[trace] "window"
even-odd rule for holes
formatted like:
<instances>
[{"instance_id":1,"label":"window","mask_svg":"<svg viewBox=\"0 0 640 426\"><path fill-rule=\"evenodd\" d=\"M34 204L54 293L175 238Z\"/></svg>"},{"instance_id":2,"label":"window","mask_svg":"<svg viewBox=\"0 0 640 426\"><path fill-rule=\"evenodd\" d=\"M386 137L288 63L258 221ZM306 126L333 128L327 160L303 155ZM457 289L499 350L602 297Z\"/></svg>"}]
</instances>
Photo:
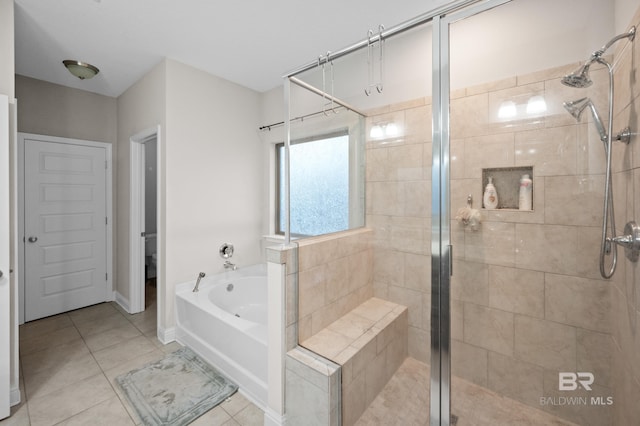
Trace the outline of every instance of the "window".
<instances>
[{"instance_id":1,"label":"window","mask_svg":"<svg viewBox=\"0 0 640 426\"><path fill-rule=\"evenodd\" d=\"M349 135L345 132L328 135L292 142L290 149L290 194L291 226L290 231L292 235L317 235L345 230L349 228ZM284 143L276 145L277 182L276 219L276 232L282 234L284 229Z\"/></svg>"}]
</instances>

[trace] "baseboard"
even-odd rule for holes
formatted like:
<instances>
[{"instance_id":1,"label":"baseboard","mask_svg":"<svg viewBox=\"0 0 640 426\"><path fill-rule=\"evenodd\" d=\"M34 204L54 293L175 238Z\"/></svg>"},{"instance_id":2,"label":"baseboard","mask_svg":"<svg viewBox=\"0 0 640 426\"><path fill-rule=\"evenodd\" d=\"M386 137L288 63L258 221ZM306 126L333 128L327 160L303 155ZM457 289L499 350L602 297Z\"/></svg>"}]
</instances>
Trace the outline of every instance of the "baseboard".
<instances>
[{"instance_id":1,"label":"baseboard","mask_svg":"<svg viewBox=\"0 0 640 426\"><path fill-rule=\"evenodd\" d=\"M14 406L20 403L21 401L21 393L19 388L14 388L10 390L10 406Z\"/></svg>"},{"instance_id":2,"label":"baseboard","mask_svg":"<svg viewBox=\"0 0 640 426\"><path fill-rule=\"evenodd\" d=\"M166 344L170 343L176 340L176 331L175 327L173 327L165 329L158 327L157 334L157 336L161 343Z\"/></svg>"},{"instance_id":3,"label":"baseboard","mask_svg":"<svg viewBox=\"0 0 640 426\"><path fill-rule=\"evenodd\" d=\"M264 414L264 426L281 426L286 423L285 416L280 415L275 412L271 409L267 407Z\"/></svg>"},{"instance_id":4,"label":"baseboard","mask_svg":"<svg viewBox=\"0 0 640 426\"><path fill-rule=\"evenodd\" d=\"M130 313L131 311L130 312L129 300L127 299L118 292L114 290L114 299L116 303L122 307L125 311Z\"/></svg>"}]
</instances>

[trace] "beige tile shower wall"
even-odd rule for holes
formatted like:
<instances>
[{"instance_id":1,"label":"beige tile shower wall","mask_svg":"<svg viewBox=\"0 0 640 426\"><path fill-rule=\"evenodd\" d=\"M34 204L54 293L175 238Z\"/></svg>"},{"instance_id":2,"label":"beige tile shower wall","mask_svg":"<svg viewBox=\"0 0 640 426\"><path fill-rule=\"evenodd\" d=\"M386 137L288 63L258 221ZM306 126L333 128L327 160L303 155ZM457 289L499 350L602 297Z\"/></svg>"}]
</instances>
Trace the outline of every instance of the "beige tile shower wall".
<instances>
[{"instance_id":1,"label":"beige tile shower wall","mask_svg":"<svg viewBox=\"0 0 640 426\"><path fill-rule=\"evenodd\" d=\"M421 98L411 102L395 105L370 112L367 122L367 136L373 125L381 125L393 122L399 128L399 134L391 138L367 139L366 160L366 198L367 226L374 229L374 293L376 297L394 302L408 307L408 344L409 356L429 363L430 328L431 222L431 159L432 155L431 118L431 98Z\"/></svg>"},{"instance_id":2,"label":"beige tile shower wall","mask_svg":"<svg viewBox=\"0 0 640 426\"><path fill-rule=\"evenodd\" d=\"M367 228L360 229L304 239L298 242L298 329L298 340L304 341L373 296L373 263L372 230Z\"/></svg>"},{"instance_id":3,"label":"beige tile shower wall","mask_svg":"<svg viewBox=\"0 0 640 426\"><path fill-rule=\"evenodd\" d=\"M640 263L630 263L623 255L623 251L619 249L620 265L617 274L621 278L616 280L612 292L611 320L613 335L613 344L611 381L614 388L614 424L637 424L640 420L640 353ZM616 225L620 236L626 222L630 220L640 221L640 139L638 135L640 128L640 39L637 35L632 46L624 45L617 49L614 56L617 63L615 70L615 117L613 129L614 134L625 127L630 126L634 135L628 146L616 143L614 150L614 191L616 206ZM640 28L640 7L629 24Z\"/></svg>"},{"instance_id":4,"label":"beige tile shower wall","mask_svg":"<svg viewBox=\"0 0 640 426\"><path fill-rule=\"evenodd\" d=\"M562 85L559 78L575 69L578 64L569 65L456 91L451 99L451 199L454 270L452 281L452 336L454 374L528 404L585 425L630 424L614 420L614 415L629 420L636 405L625 401L638 400L640 340L637 336L640 270L622 264L612 283L601 279L598 267L605 159L604 150L592 123L578 123L563 109L562 102L589 95L600 109L606 111L607 77L605 69L593 69L594 85L589 89L576 90ZM431 100L423 99L375 111L368 119L368 126L394 121L403 131L400 137L367 141L367 226L374 229L374 296L409 306L409 355L428 363L429 357L431 182ZM534 166L534 211L482 211L483 223L478 231L465 230L453 219L457 210L465 205L467 194L472 194L475 208L481 208L482 191L481 170L492 167ZM613 154L622 176L616 176L615 187L616 208L618 228L623 228L628 216L640 217L640 202L633 196L640 187L640 150L619 145ZM585 396L586 392L558 392L558 372L592 372L596 378L590 396L614 397L614 405L567 406L541 405L541 397ZM496 117L501 102L512 99L524 113L529 97L544 96L548 108L546 113L502 122ZM638 87L627 92L632 97L618 113L638 126ZM639 78L636 70L627 74L628 82ZM616 356L626 367L612 368ZM621 394L632 390L633 399Z\"/></svg>"},{"instance_id":5,"label":"beige tile shower wall","mask_svg":"<svg viewBox=\"0 0 640 426\"><path fill-rule=\"evenodd\" d=\"M452 280L454 357L452 366L454 374L530 405L584 425L613 425L611 406L588 404L580 406L541 404L541 398L556 398L560 396L585 396L579 392L558 392L558 373L588 371L595 375L592 396L613 396L611 365L611 284L600 278L598 265L602 212L604 150L590 123L578 125L562 106L563 101L589 96L599 105L606 105L607 76L603 69L594 70L595 87L584 91L561 86L560 78L575 68L576 63L562 67L457 91L451 102L452 167L451 199L454 248L454 273ZM534 208L533 212L481 210L483 221L478 231L466 229L453 220L457 209L464 206L467 195L472 194L477 209L481 207L482 188L481 169L485 168L533 166ZM526 104L532 96L543 96L547 104L546 114L526 115ZM499 104L508 100L518 105L518 116L508 120L498 118Z\"/></svg>"}]
</instances>

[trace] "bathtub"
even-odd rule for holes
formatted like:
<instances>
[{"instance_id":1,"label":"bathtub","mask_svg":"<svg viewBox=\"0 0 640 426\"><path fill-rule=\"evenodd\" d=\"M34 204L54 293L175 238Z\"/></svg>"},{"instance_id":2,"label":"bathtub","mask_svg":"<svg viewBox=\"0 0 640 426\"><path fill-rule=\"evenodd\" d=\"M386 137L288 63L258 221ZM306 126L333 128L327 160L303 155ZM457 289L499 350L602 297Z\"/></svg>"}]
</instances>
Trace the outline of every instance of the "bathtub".
<instances>
[{"instance_id":1,"label":"bathtub","mask_svg":"<svg viewBox=\"0 0 640 426\"><path fill-rule=\"evenodd\" d=\"M267 284L266 265L262 264L203 278L200 283L198 292L192 292L196 280L180 284L176 288L176 341L191 348L208 362L222 372L239 385L241 392L263 409L267 406Z\"/></svg>"}]
</instances>

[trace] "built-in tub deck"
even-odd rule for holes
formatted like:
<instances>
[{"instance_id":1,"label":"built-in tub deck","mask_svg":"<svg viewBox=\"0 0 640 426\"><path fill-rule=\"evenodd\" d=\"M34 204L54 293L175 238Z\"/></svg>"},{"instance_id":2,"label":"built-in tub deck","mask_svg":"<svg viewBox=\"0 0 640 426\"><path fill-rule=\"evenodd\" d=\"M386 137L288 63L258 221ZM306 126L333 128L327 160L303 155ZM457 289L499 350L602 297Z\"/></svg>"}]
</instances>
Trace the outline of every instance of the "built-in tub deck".
<instances>
[{"instance_id":1,"label":"built-in tub deck","mask_svg":"<svg viewBox=\"0 0 640 426\"><path fill-rule=\"evenodd\" d=\"M342 369L342 425L353 425L407 357L408 313L407 307L377 298L371 298L301 343L300 345L340 365Z\"/></svg>"}]
</instances>

